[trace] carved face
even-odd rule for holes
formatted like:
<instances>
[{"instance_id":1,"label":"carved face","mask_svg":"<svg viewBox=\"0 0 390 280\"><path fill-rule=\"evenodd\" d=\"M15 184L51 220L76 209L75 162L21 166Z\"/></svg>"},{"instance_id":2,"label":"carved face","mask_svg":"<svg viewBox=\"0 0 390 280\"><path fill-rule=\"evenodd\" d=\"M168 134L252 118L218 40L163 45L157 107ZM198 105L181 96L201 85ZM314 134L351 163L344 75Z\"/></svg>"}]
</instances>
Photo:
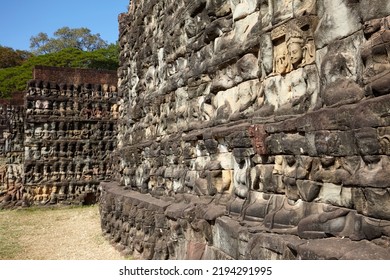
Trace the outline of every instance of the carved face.
<instances>
[{"instance_id":1,"label":"carved face","mask_svg":"<svg viewBox=\"0 0 390 280\"><path fill-rule=\"evenodd\" d=\"M286 56L283 54L279 54L275 59L275 72L277 73L281 73L281 74L286 72L288 64L287 61Z\"/></svg>"},{"instance_id":2,"label":"carved face","mask_svg":"<svg viewBox=\"0 0 390 280\"><path fill-rule=\"evenodd\" d=\"M369 21L368 21L364 23L364 29L363 29L365 34L369 35L379 30L381 25L381 23L380 19L374 19Z\"/></svg>"},{"instance_id":3,"label":"carved face","mask_svg":"<svg viewBox=\"0 0 390 280\"><path fill-rule=\"evenodd\" d=\"M300 63L301 62L303 57L303 53L301 45L298 43L294 42L294 43L289 44L288 48L290 59L292 65L296 65Z\"/></svg>"}]
</instances>

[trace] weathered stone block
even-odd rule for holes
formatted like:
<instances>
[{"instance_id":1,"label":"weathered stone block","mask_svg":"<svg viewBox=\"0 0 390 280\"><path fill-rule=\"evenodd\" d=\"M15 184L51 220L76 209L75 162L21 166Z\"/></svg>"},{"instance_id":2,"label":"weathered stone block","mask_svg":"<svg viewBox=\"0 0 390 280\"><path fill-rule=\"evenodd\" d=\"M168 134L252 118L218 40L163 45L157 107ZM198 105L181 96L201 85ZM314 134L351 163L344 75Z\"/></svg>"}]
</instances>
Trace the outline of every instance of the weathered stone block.
<instances>
[{"instance_id":1,"label":"weathered stone block","mask_svg":"<svg viewBox=\"0 0 390 280\"><path fill-rule=\"evenodd\" d=\"M206 139L205 142L205 146L208 151L210 154L214 154L218 152L218 141L217 141L213 139Z\"/></svg>"},{"instance_id":2,"label":"weathered stone block","mask_svg":"<svg viewBox=\"0 0 390 280\"><path fill-rule=\"evenodd\" d=\"M222 217L217 219L215 223L216 227L213 236L214 246L223 252L235 259L238 259L239 255L238 242L238 234L240 227L237 221L235 221L226 217Z\"/></svg>"},{"instance_id":3,"label":"weathered stone block","mask_svg":"<svg viewBox=\"0 0 390 280\"><path fill-rule=\"evenodd\" d=\"M363 0L361 1L360 2L360 13L363 20L363 21L367 21L373 19L384 17L390 14L390 4L389 2L385 0L381 0L373 2L368 0Z\"/></svg>"},{"instance_id":4,"label":"weathered stone block","mask_svg":"<svg viewBox=\"0 0 390 280\"><path fill-rule=\"evenodd\" d=\"M323 95L323 103L327 106L331 106L342 105L351 103L355 103L361 100L365 97L365 91L354 82L350 80L344 79L340 79L332 83L328 84L326 89Z\"/></svg>"},{"instance_id":5,"label":"weathered stone block","mask_svg":"<svg viewBox=\"0 0 390 280\"><path fill-rule=\"evenodd\" d=\"M270 260L287 259L294 259L296 258L294 250L295 245L301 242L297 237L289 235L281 236L273 234L267 235L263 233L259 233L254 235L250 240L248 244L246 256L248 259L257 260L265 259Z\"/></svg>"},{"instance_id":6,"label":"weathered stone block","mask_svg":"<svg viewBox=\"0 0 390 280\"><path fill-rule=\"evenodd\" d=\"M267 137L265 141L265 144L267 148L268 153L271 155L275 155L282 154L283 150L282 143L282 139L284 135L284 133L279 133L277 134L273 134Z\"/></svg>"},{"instance_id":7,"label":"weathered stone block","mask_svg":"<svg viewBox=\"0 0 390 280\"><path fill-rule=\"evenodd\" d=\"M387 259L388 252L382 248L373 244L366 242L367 241L355 242L347 239L331 238L326 239L312 240L298 246L297 247L297 252L301 259L310 260L319 260L342 259L358 260L371 259Z\"/></svg>"},{"instance_id":8,"label":"weathered stone block","mask_svg":"<svg viewBox=\"0 0 390 280\"><path fill-rule=\"evenodd\" d=\"M359 14L355 6L344 0L340 0L334 1L325 0L320 2L317 2L318 6L318 14L320 21L317 29L315 33L315 40L317 48L321 48L335 40L343 38L353 34L361 28L361 24ZM342 21L338 20L339 18L343 18L347 20Z\"/></svg>"},{"instance_id":9,"label":"weathered stone block","mask_svg":"<svg viewBox=\"0 0 390 280\"><path fill-rule=\"evenodd\" d=\"M389 193L390 189L384 189L362 188L354 188L352 193L353 197L353 202L357 211L362 214L368 216L376 218L381 219L389 220L390 214L390 206L389 199L390 195Z\"/></svg>"},{"instance_id":10,"label":"weathered stone block","mask_svg":"<svg viewBox=\"0 0 390 280\"><path fill-rule=\"evenodd\" d=\"M320 69L320 83L322 94L322 101L327 106L339 106L345 104L354 103L359 101L364 97L365 93L360 84L362 78L363 62L360 56L360 46L365 42L363 32L359 31L352 35L343 39L334 41L328 46L318 51L317 50L318 56L316 60L318 68Z\"/></svg>"},{"instance_id":11,"label":"weathered stone block","mask_svg":"<svg viewBox=\"0 0 390 280\"><path fill-rule=\"evenodd\" d=\"M296 180L295 178L287 177L283 176L285 177L282 177L282 181L285 186L285 193L287 198L291 200L297 201L300 198L297 186Z\"/></svg>"},{"instance_id":12,"label":"weathered stone block","mask_svg":"<svg viewBox=\"0 0 390 280\"><path fill-rule=\"evenodd\" d=\"M287 115L298 114L308 110L316 105L318 93L318 76L316 68L311 65L309 65L303 68L300 68L289 73L284 76L272 76L264 80L264 86L265 102L273 105L275 109L279 110L279 115Z\"/></svg>"},{"instance_id":13,"label":"weathered stone block","mask_svg":"<svg viewBox=\"0 0 390 280\"><path fill-rule=\"evenodd\" d=\"M305 201L310 202L317 198L322 186L319 183L311 181L305 180L297 180L297 185L300 197Z\"/></svg>"},{"instance_id":14,"label":"weathered stone block","mask_svg":"<svg viewBox=\"0 0 390 280\"><path fill-rule=\"evenodd\" d=\"M207 8L208 14L217 16L218 17L226 16L227 15L231 13L231 7L230 3L227 2L222 0L210 0L212 1L207 1L206 10Z\"/></svg>"},{"instance_id":15,"label":"weathered stone block","mask_svg":"<svg viewBox=\"0 0 390 280\"><path fill-rule=\"evenodd\" d=\"M350 168L355 168L351 177L350 171L349 176L346 174L340 177L344 185L355 186L361 186L379 188L386 188L390 186L389 182L389 173L387 172L389 169L389 160L387 156L365 156L359 161L349 159Z\"/></svg>"},{"instance_id":16,"label":"weathered stone block","mask_svg":"<svg viewBox=\"0 0 390 280\"><path fill-rule=\"evenodd\" d=\"M358 130L354 131L355 136L358 148L359 151L361 155L374 155L379 154L380 149L380 145L378 140L377 130L374 128L365 128Z\"/></svg>"},{"instance_id":17,"label":"weathered stone block","mask_svg":"<svg viewBox=\"0 0 390 280\"><path fill-rule=\"evenodd\" d=\"M352 132L345 132L339 131L341 132L325 131L320 131L315 133L315 140L316 150L318 155L346 156L349 156L357 154L357 148L355 145L353 134Z\"/></svg>"},{"instance_id":18,"label":"weathered stone block","mask_svg":"<svg viewBox=\"0 0 390 280\"><path fill-rule=\"evenodd\" d=\"M305 136L298 134L283 134L281 139L282 151L283 154L292 154L296 155L307 154L308 152L308 145Z\"/></svg>"},{"instance_id":19,"label":"weathered stone block","mask_svg":"<svg viewBox=\"0 0 390 280\"><path fill-rule=\"evenodd\" d=\"M217 154L217 159L215 160L219 161L220 164L222 169L227 170L231 170L234 168L233 161L234 160L232 154L230 153L221 153Z\"/></svg>"},{"instance_id":20,"label":"weathered stone block","mask_svg":"<svg viewBox=\"0 0 390 280\"><path fill-rule=\"evenodd\" d=\"M329 204L342 207L351 208L353 204L352 195L352 188L345 187L336 185L331 183L324 183L320 191L316 200L318 202L328 203Z\"/></svg>"},{"instance_id":21,"label":"weathered stone block","mask_svg":"<svg viewBox=\"0 0 390 280\"><path fill-rule=\"evenodd\" d=\"M380 127L379 129L378 127L378 132L377 132L379 137L380 149L381 154L383 154L390 155L390 127Z\"/></svg>"}]
</instances>

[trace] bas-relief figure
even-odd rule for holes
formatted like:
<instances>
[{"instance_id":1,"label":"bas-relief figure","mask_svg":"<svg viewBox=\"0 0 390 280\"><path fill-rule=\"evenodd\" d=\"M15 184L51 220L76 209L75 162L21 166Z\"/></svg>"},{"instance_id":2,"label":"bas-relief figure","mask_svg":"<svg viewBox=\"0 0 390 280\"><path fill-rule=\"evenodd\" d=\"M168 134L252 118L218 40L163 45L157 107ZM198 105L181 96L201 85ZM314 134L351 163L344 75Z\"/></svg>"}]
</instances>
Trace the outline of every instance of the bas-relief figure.
<instances>
[{"instance_id":1,"label":"bas-relief figure","mask_svg":"<svg viewBox=\"0 0 390 280\"><path fill-rule=\"evenodd\" d=\"M388 234L388 225L379 221L362 218L356 213L318 203L310 205L298 198L292 199L284 193L285 189L272 190L261 185L265 179L265 169L270 175L278 178L280 185L294 185L294 179L308 179L307 176L317 176L322 173L315 170L309 175L306 169L302 178L297 175L299 166L304 165L290 157L277 155L272 159L262 159L254 162L251 156L236 153L230 164L231 169L222 171L230 172L233 186L232 193L236 200L230 205L240 206L236 213L241 214L243 219L260 221L266 227L265 231L272 231L278 233L293 233L302 238L320 238L332 236L349 237L354 240L359 240L366 237L359 236L355 237L352 229L355 225L356 230L363 228L368 229L367 224L374 225L381 228L380 232ZM66 133L62 140L66 142L66 157L61 147L54 152L66 158L66 164L62 162L58 164L58 168L53 168L53 180L57 182L74 177L68 189L53 186L46 182L46 177L50 179L44 166L37 174L43 173L45 186L37 189L37 196L39 201L59 201L61 196L68 196L71 200L83 192L94 188L94 183L86 183L82 185L72 185L78 181L85 181L97 176L103 180L102 170L109 166L89 159L103 155L104 160L108 155L102 152L105 148L104 142L110 139L115 135L110 127L93 125L88 128L83 124L79 129L68 127L61 130L60 135ZM201 120L211 120L218 110L222 111L226 108L231 110L229 121L234 121L246 116L240 114L234 119L235 113L248 112L258 97L257 91L248 86L243 91L233 92L226 88L226 93L209 93L205 95L197 95L194 102L187 102L188 96L176 100L176 111L171 100L158 104L158 110L146 109L146 105L142 107L146 116L140 116L131 120L131 129L125 127L123 131L137 132L150 129L148 137L155 134L154 130L160 129L158 135L171 135L175 132L172 128L179 112L182 122L189 118L190 114L186 107L197 104L199 109L193 115L200 114L194 119ZM272 56L273 60L273 75L280 79L293 80L286 77L280 77L292 71L291 75L299 75L315 65L301 69L307 65L314 63L315 51L312 33L315 25L305 24L311 20L291 20L280 25L271 32L274 51ZM174 190L182 186L184 182L178 182L176 177L164 178L165 174L156 175L157 169L167 163L182 167L174 156L169 156L157 164L148 156L143 165L131 166L126 162L120 171L126 186L137 186L141 189L150 188L156 188L160 185ZM256 2L260 5L267 1L270 13L274 11L279 14L276 21L270 20L270 24L295 16L307 15L313 12L315 1L297 1L291 0L281 1L268 0ZM362 55L367 67L367 77L369 77L369 66L374 64L373 69L382 69L382 65L374 65L379 61L374 50L375 43L371 42L367 49L362 51ZM86 114L86 118L93 115L97 118L104 117L105 112L108 111L113 119L117 119L126 115L117 113L117 108L109 106L107 110L102 106L98 109L95 104L90 108L94 110ZM154 242L150 228L145 229L141 239L142 221L137 221L139 245L144 247L146 251L151 250L148 246ZM378 128L378 133L381 138L381 152L390 150L387 139L388 132ZM75 147L71 148L70 138L76 140L74 131L84 131L83 144L76 142ZM140 81L150 90L154 90L156 85L151 75L148 79ZM258 157L267 155L265 148L258 143L253 143ZM86 88L86 93L74 92L78 96L91 94L91 98L98 98L99 94ZM47 154L46 146L42 146L39 150L41 159L53 158ZM372 39L381 27L373 32L365 32L369 43ZM191 155L186 167L193 168L196 155ZM74 167L67 160L80 155ZM73 115L68 108L70 103L66 102L66 111L63 116ZM47 136L47 130L44 126L42 137L46 140L51 140ZM251 172L253 163L259 169L255 176ZM84 154L88 156L88 160L79 162L83 158L83 146L85 147ZM219 182L220 176L215 175L213 183L215 185ZM185 182L189 184L188 189L193 189L192 179ZM202 179L206 178L208 175L194 173ZM321 166L320 171L328 171L325 166ZM136 172L137 180L132 178L133 171ZM85 144L90 138L94 137L93 142ZM302 79L296 82L304 84L306 80ZM201 165L206 166L208 160L204 160ZM216 105L215 100L220 98L221 102ZM25 150L27 156L29 151L32 145ZM105 135L105 141L97 141ZM235 4L247 2L236 0ZM261 137L253 131L254 137ZM122 136L126 145L127 138ZM232 104L225 104L226 99ZM141 139L133 134L134 139ZM255 179L259 186L254 186ZM84 107L81 100L80 109ZM142 240L148 244L141 245ZM223 151L230 154L231 150ZM214 171L216 175L221 170ZM265 193L274 191L278 193ZM132 105L140 106L140 103ZM167 132L169 125L171 130ZM93 131L99 130L99 134ZM294 89L293 83L285 82L291 84ZM165 236L160 233L159 237ZM227 96L233 100L228 100ZM147 181L148 176L151 180ZM160 108L162 112L160 117Z\"/></svg>"},{"instance_id":2,"label":"bas-relief figure","mask_svg":"<svg viewBox=\"0 0 390 280\"><path fill-rule=\"evenodd\" d=\"M103 95L94 91L90 91L88 86L82 89L86 92L80 93L81 86L65 86L56 94L52 94L51 88L44 89L46 96L42 96L40 91L30 91L29 97L35 100L28 99L26 114L30 121L26 125L26 144L23 149L24 159L29 161L29 166L25 166L24 177L27 192L23 191L26 200L35 201L39 203L55 203L66 200L69 193L69 199L77 199L73 196L73 192L67 184L72 181L77 185L77 189L81 191L76 198L83 199L81 192L85 191L92 192L98 192L95 183L87 183L91 187L80 188L79 185L96 178L102 180L111 176L109 168L105 168L109 153L113 148L111 144L115 127L112 123L118 113L118 106L115 106L115 99L110 99L109 103L99 103L98 99L102 99ZM86 114L89 118L92 114L96 118L103 119L106 124L99 127L92 125L101 121L81 120L79 112L81 108L87 108ZM94 163L98 162L96 158L101 158L101 163L98 169L95 165L93 169L86 163L76 165L86 157ZM12 168L7 184L14 184L18 182L18 178L23 178L21 174L16 174ZM90 135L98 129L96 142L90 143ZM117 98L116 93L110 92L110 98ZM31 192L28 196L28 190L35 188L35 193ZM14 145L19 138L15 137L12 141ZM106 139L104 143L98 140L103 140L103 135ZM112 107L114 114L110 115ZM117 90L111 86L110 90ZM15 126L13 130L20 129ZM21 116L20 121L25 121Z\"/></svg>"},{"instance_id":3,"label":"bas-relief figure","mask_svg":"<svg viewBox=\"0 0 390 280\"><path fill-rule=\"evenodd\" d=\"M274 47L273 74L285 74L304 66L315 62L315 48L313 36L313 31L316 27L317 21L316 17L312 16L305 16L300 18L291 20L284 24L275 28L270 32Z\"/></svg>"},{"instance_id":4,"label":"bas-relief figure","mask_svg":"<svg viewBox=\"0 0 390 280\"><path fill-rule=\"evenodd\" d=\"M365 44L362 46L361 53L365 68L363 75L363 82L375 93L380 95L388 93L390 90L390 16L380 19L375 19L365 22L363 30L367 40Z\"/></svg>"}]
</instances>

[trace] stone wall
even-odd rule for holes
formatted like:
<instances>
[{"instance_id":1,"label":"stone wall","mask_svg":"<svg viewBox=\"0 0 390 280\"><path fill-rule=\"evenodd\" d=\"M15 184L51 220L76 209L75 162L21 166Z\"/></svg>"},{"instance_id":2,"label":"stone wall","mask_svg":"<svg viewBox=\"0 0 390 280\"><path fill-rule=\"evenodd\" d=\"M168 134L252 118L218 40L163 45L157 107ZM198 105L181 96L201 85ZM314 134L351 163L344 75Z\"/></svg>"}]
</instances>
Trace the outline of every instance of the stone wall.
<instances>
[{"instance_id":1,"label":"stone wall","mask_svg":"<svg viewBox=\"0 0 390 280\"><path fill-rule=\"evenodd\" d=\"M34 72L35 79L30 81L19 106L10 106L3 110L7 129L4 133L4 158L6 174L1 176L2 180L0 199L0 208L9 208L20 206L58 204L89 204L96 203L100 194L100 181L110 181L112 175L111 154L116 145L116 123L119 116L119 111L116 72L108 71L97 71L86 69L74 69L50 67L35 67ZM95 84L91 82L100 82Z\"/></svg>"},{"instance_id":2,"label":"stone wall","mask_svg":"<svg viewBox=\"0 0 390 280\"><path fill-rule=\"evenodd\" d=\"M132 1L128 13L119 16L121 55L121 66L118 71L121 111L118 124L118 146L114 154L116 183L105 184L101 205L102 227L121 249L144 258L163 259L297 259L302 258L317 259L390 258L389 140L390 82L390 6L388 1L354 1L240 0L164 1Z\"/></svg>"},{"instance_id":3,"label":"stone wall","mask_svg":"<svg viewBox=\"0 0 390 280\"><path fill-rule=\"evenodd\" d=\"M73 85L90 84L107 85L112 86L116 86L117 82L116 71L108 70L85 69L77 68L54 67L44 66L35 66L33 70L33 80L49 81L53 83Z\"/></svg>"},{"instance_id":4,"label":"stone wall","mask_svg":"<svg viewBox=\"0 0 390 280\"><path fill-rule=\"evenodd\" d=\"M7 203L13 201L21 201L22 197L23 181L22 183L23 169L23 162L24 148L23 144L24 134L24 119L23 92L13 93L12 98L0 100L0 201Z\"/></svg>"}]
</instances>

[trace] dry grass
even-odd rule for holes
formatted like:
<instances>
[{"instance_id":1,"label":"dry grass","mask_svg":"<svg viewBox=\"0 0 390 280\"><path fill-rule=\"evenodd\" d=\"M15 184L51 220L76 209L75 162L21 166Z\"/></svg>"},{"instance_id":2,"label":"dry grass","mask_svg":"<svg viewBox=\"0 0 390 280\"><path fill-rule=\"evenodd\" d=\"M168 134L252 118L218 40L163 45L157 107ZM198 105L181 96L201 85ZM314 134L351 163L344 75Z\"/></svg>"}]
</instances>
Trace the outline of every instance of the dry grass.
<instances>
[{"instance_id":1,"label":"dry grass","mask_svg":"<svg viewBox=\"0 0 390 280\"><path fill-rule=\"evenodd\" d=\"M0 259L5 260L114 260L125 259L119 252L115 250L103 236L101 231L99 214L97 205L90 207L59 208L55 209L28 209L8 211L0 211Z\"/></svg>"}]
</instances>

